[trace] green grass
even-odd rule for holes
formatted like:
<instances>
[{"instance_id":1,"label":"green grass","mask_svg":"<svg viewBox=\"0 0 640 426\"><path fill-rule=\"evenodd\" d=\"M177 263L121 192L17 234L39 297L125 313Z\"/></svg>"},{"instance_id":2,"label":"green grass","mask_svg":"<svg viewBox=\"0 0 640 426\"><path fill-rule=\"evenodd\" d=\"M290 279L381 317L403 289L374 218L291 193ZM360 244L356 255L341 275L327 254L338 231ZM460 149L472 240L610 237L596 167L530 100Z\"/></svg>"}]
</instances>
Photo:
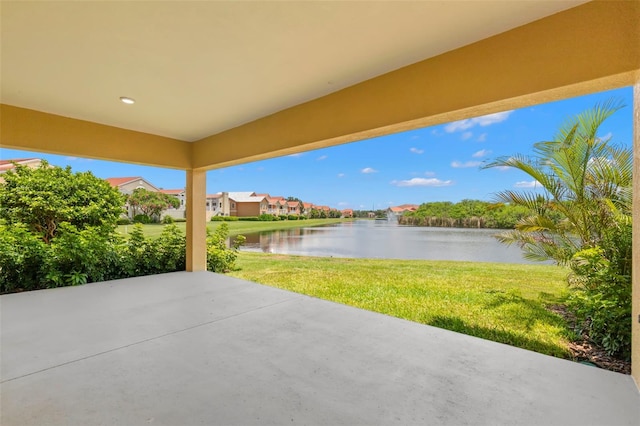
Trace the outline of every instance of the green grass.
<instances>
[{"instance_id":1,"label":"green grass","mask_svg":"<svg viewBox=\"0 0 640 426\"><path fill-rule=\"evenodd\" d=\"M545 305L562 302L566 286L567 270L556 266L440 261L321 258L242 252L238 258L238 269L229 275L288 290L470 335L511 345L558 357L570 358L567 345L573 336L562 318L545 309Z\"/></svg>"},{"instance_id":2,"label":"green grass","mask_svg":"<svg viewBox=\"0 0 640 426\"><path fill-rule=\"evenodd\" d=\"M302 227L318 226L342 222L352 220L350 219L308 219L299 221L291 221L287 220L281 221L234 221L226 222L229 226L229 231L231 236L256 232L269 231ZM160 234L164 225L160 224L148 224L143 226L143 230L146 236L152 238L157 238ZM119 225L117 229L119 233L124 235L128 234L134 225ZM207 222L207 228L212 231L222 222ZM176 224L181 231L185 232L186 222L177 222Z\"/></svg>"}]
</instances>

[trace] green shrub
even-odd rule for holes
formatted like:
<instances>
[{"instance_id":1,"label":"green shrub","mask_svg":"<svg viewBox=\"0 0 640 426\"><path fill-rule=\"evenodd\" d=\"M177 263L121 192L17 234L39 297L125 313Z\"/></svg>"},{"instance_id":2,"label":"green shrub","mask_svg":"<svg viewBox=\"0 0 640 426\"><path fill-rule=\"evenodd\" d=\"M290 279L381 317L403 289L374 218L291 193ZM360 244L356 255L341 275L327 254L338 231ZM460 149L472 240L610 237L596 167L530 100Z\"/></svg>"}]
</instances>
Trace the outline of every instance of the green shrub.
<instances>
[{"instance_id":1,"label":"green shrub","mask_svg":"<svg viewBox=\"0 0 640 426\"><path fill-rule=\"evenodd\" d=\"M68 285L77 285L89 282L103 281L122 277L120 246L121 238L115 234L101 232L100 229L91 227L81 230L68 223L64 222L59 225L59 234L47 247L47 256L44 260L44 266L46 273L47 287L56 287Z\"/></svg>"},{"instance_id":2,"label":"green shrub","mask_svg":"<svg viewBox=\"0 0 640 426\"><path fill-rule=\"evenodd\" d=\"M46 244L38 235L30 232L24 224L19 223L9 226L0 222L0 293L46 288L42 267L46 254Z\"/></svg>"},{"instance_id":3,"label":"green shrub","mask_svg":"<svg viewBox=\"0 0 640 426\"><path fill-rule=\"evenodd\" d=\"M165 215L162 219L161 223L162 222L164 224L173 224L175 221L173 217L168 215Z\"/></svg>"},{"instance_id":4,"label":"green shrub","mask_svg":"<svg viewBox=\"0 0 640 426\"><path fill-rule=\"evenodd\" d=\"M287 220L298 220L299 218L299 216L295 215L288 215L287 218Z\"/></svg>"},{"instance_id":5,"label":"green shrub","mask_svg":"<svg viewBox=\"0 0 640 426\"><path fill-rule=\"evenodd\" d=\"M161 234L156 240L151 243L151 248L157 261L157 265L156 269L153 273L160 273L178 271L184 271L186 268L186 239L183 233L173 224L165 225Z\"/></svg>"},{"instance_id":6,"label":"green shrub","mask_svg":"<svg viewBox=\"0 0 640 426\"><path fill-rule=\"evenodd\" d=\"M153 219L150 217L146 215L142 214L139 214L134 216L133 221L134 223L147 224L153 223Z\"/></svg>"},{"instance_id":7,"label":"green shrub","mask_svg":"<svg viewBox=\"0 0 640 426\"><path fill-rule=\"evenodd\" d=\"M214 222L219 221L224 221L224 216L212 216L210 219L210 221Z\"/></svg>"},{"instance_id":8,"label":"green shrub","mask_svg":"<svg viewBox=\"0 0 640 426\"><path fill-rule=\"evenodd\" d=\"M175 223L179 223L186 222L186 218L173 218L173 220Z\"/></svg>"},{"instance_id":9,"label":"green shrub","mask_svg":"<svg viewBox=\"0 0 640 426\"><path fill-rule=\"evenodd\" d=\"M131 220L127 217L128 218L122 217L116 221L117 225L127 225L131 224Z\"/></svg>"},{"instance_id":10,"label":"green shrub","mask_svg":"<svg viewBox=\"0 0 640 426\"><path fill-rule=\"evenodd\" d=\"M276 220L276 216L275 216L271 214L262 214L257 218L261 221L272 221Z\"/></svg>"},{"instance_id":11,"label":"green shrub","mask_svg":"<svg viewBox=\"0 0 640 426\"><path fill-rule=\"evenodd\" d=\"M145 237L142 225L136 224L129 234L126 247L126 254L127 260L125 270L126 276L140 276L152 274L152 272L157 266L154 260L153 245L151 241Z\"/></svg>"},{"instance_id":12,"label":"green shrub","mask_svg":"<svg viewBox=\"0 0 640 426\"><path fill-rule=\"evenodd\" d=\"M592 341L601 346L610 354L629 360L631 352L631 296L632 292L631 275L631 223L609 229L609 234L601 241L601 246L582 250L575 254L571 262L571 266L573 273L570 280L572 291L568 299L568 305L578 319L579 332L586 331Z\"/></svg>"},{"instance_id":13,"label":"green shrub","mask_svg":"<svg viewBox=\"0 0 640 426\"><path fill-rule=\"evenodd\" d=\"M259 217L253 216L250 216L246 217L239 217L238 220L241 221L258 221L260 220Z\"/></svg>"},{"instance_id":14,"label":"green shrub","mask_svg":"<svg viewBox=\"0 0 640 426\"><path fill-rule=\"evenodd\" d=\"M238 236L231 247L226 246L229 234L229 229L227 223L222 223L211 233L207 230L207 268L209 271L223 273L234 269L238 249L245 241L245 236Z\"/></svg>"}]
</instances>

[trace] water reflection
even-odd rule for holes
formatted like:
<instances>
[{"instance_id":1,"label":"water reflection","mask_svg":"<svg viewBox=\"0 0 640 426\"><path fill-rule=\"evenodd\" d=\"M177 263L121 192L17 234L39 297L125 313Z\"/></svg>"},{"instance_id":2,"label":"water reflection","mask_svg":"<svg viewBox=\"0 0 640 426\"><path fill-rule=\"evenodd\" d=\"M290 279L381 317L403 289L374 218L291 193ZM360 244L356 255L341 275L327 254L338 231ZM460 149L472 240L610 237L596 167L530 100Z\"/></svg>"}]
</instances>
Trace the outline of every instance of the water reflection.
<instances>
[{"instance_id":1,"label":"water reflection","mask_svg":"<svg viewBox=\"0 0 640 426\"><path fill-rule=\"evenodd\" d=\"M493 236L500 231L483 229L433 228L400 226L392 222L376 220L358 220L328 226L299 228L270 232L246 234L247 241L242 250L284 254L362 258L420 259L441 260L456 260L513 263L531 263L522 257L521 250L516 246L506 246L498 242Z\"/></svg>"}]
</instances>

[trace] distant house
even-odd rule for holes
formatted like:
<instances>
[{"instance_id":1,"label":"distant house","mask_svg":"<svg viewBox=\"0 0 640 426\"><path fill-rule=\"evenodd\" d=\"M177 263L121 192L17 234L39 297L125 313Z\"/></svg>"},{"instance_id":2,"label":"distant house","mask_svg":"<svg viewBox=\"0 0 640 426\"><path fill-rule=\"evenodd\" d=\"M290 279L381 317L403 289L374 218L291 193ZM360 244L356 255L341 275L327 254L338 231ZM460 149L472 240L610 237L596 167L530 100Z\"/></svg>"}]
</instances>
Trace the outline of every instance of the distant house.
<instances>
[{"instance_id":1,"label":"distant house","mask_svg":"<svg viewBox=\"0 0 640 426\"><path fill-rule=\"evenodd\" d=\"M143 178L138 176L139 177L114 177L105 179L111 186L117 188L120 192L124 194L129 195L136 189L141 188L154 192L159 192L160 190L152 184Z\"/></svg>"},{"instance_id":2,"label":"distant house","mask_svg":"<svg viewBox=\"0 0 640 426\"><path fill-rule=\"evenodd\" d=\"M341 214L343 218L353 218L354 214L353 210L351 209L343 209L345 210L341 210Z\"/></svg>"},{"instance_id":3,"label":"distant house","mask_svg":"<svg viewBox=\"0 0 640 426\"><path fill-rule=\"evenodd\" d=\"M288 201L286 202L287 210L287 214L290 215L296 215L296 216L300 215L301 203L298 201Z\"/></svg>"},{"instance_id":4,"label":"distant house","mask_svg":"<svg viewBox=\"0 0 640 426\"><path fill-rule=\"evenodd\" d=\"M395 218L397 219L400 215L401 216L406 212L414 211L418 209L420 205L410 204L404 204L402 205L393 207L389 207L387 210L387 217L391 218Z\"/></svg>"},{"instance_id":5,"label":"distant house","mask_svg":"<svg viewBox=\"0 0 640 426\"><path fill-rule=\"evenodd\" d=\"M166 209L161 213L161 217L168 216L177 219L185 218L186 204L186 191L183 189L160 189L159 192L172 196L176 198L180 201L180 205L176 208L170 207Z\"/></svg>"},{"instance_id":6,"label":"distant house","mask_svg":"<svg viewBox=\"0 0 640 426\"><path fill-rule=\"evenodd\" d=\"M40 166L43 160L36 158L23 158L21 159L0 160L0 175L8 171L14 169L16 165L20 165L25 166L31 168L36 168ZM0 183L4 183L4 179L0 176Z\"/></svg>"}]
</instances>

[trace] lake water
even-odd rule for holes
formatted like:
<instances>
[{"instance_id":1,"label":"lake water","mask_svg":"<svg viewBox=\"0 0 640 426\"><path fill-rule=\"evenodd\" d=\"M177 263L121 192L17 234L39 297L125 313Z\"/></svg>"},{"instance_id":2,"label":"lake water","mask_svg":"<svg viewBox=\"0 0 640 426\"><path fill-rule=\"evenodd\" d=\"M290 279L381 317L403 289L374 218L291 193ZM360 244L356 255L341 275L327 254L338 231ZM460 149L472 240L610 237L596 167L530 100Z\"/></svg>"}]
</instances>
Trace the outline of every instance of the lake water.
<instances>
[{"instance_id":1,"label":"lake water","mask_svg":"<svg viewBox=\"0 0 640 426\"><path fill-rule=\"evenodd\" d=\"M240 250L284 254L333 257L446 260L512 263L539 263L525 260L518 245L507 246L498 242L493 236L500 230L486 229L435 228L401 226L394 222L375 220L358 220L328 226L299 228L272 232L245 234L248 243Z\"/></svg>"}]
</instances>

